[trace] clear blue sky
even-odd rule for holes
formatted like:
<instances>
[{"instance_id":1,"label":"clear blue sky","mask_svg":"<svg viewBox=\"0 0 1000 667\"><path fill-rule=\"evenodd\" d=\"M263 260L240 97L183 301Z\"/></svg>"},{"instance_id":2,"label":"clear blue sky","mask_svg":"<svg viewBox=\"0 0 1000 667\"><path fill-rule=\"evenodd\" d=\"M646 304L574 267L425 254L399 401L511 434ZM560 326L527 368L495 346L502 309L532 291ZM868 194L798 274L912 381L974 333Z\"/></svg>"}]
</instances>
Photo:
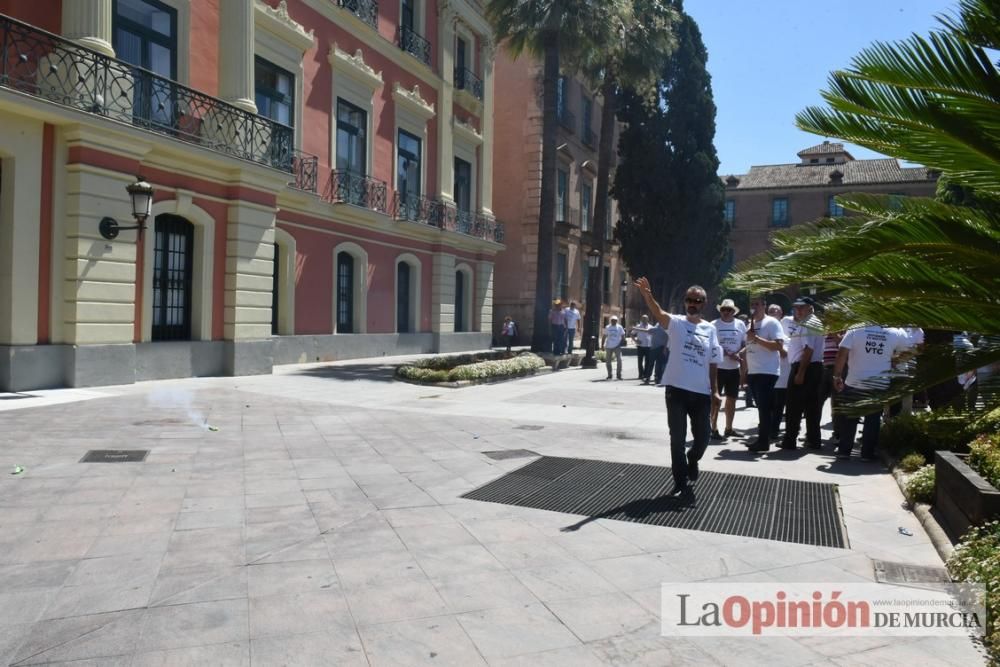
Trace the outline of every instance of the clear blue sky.
<instances>
[{"instance_id":1,"label":"clear blue sky","mask_svg":"<svg viewBox=\"0 0 1000 667\"><path fill-rule=\"evenodd\" d=\"M750 2L739 0L684 0L684 9L698 22L708 53L715 102L718 108L716 142L720 163L720 175L745 173L751 165L797 162L796 152L825 138L799 131L794 125L794 115L807 106L822 104L821 93L830 71L848 66L853 56L874 41L896 41L915 33L926 35L936 24L935 15L953 12L957 3L944 0L765 0ZM849 149L856 158L878 157L875 153L852 145Z\"/></svg>"}]
</instances>

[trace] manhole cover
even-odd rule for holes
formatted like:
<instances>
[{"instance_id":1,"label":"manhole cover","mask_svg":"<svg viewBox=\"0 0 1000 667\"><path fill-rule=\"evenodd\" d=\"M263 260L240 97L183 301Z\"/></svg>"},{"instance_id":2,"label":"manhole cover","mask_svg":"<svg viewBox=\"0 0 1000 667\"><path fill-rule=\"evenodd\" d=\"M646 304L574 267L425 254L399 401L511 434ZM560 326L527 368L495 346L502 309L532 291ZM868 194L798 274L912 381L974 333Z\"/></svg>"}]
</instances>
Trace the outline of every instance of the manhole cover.
<instances>
[{"instance_id":1,"label":"manhole cover","mask_svg":"<svg viewBox=\"0 0 1000 667\"><path fill-rule=\"evenodd\" d=\"M951 579L945 568L922 566L910 564L877 560L873 560L876 581L880 583L896 584L919 583L951 583Z\"/></svg>"},{"instance_id":2,"label":"manhole cover","mask_svg":"<svg viewBox=\"0 0 1000 667\"><path fill-rule=\"evenodd\" d=\"M89 450L80 462L109 463L140 462L144 461L150 450Z\"/></svg>"},{"instance_id":3,"label":"manhole cover","mask_svg":"<svg viewBox=\"0 0 1000 667\"><path fill-rule=\"evenodd\" d=\"M539 425L523 424L525 425L519 425L515 427L514 426L515 430L539 431L546 427Z\"/></svg>"},{"instance_id":4,"label":"manhole cover","mask_svg":"<svg viewBox=\"0 0 1000 667\"><path fill-rule=\"evenodd\" d=\"M482 453L488 457L495 460L501 460L517 458L532 457L536 457L540 454L529 450L521 449L515 449L513 450L509 450L487 451Z\"/></svg>"}]
</instances>

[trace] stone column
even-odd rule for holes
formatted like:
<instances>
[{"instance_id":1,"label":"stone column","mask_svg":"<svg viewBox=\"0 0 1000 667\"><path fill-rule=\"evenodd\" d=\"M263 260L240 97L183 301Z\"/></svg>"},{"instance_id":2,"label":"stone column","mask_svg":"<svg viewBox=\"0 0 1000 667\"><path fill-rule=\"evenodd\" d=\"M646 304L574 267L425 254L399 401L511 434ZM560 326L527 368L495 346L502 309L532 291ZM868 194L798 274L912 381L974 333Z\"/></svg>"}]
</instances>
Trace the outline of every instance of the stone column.
<instances>
[{"instance_id":1,"label":"stone column","mask_svg":"<svg viewBox=\"0 0 1000 667\"><path fill-rule=\"evenodd\" d=\"M255 38L254 7L253 0L220 0L219 61L219 96L224 100L256 115L257 111L254 99L254 50Z\"/></svg>"},{"instance_id":2,"label":"stone column","mask_svg":"<svg viewBox=\"0 0 1000 667\"><path fill-rule=\"evenodd\" d=\"M487 261L481 261L476 265L475 288L473 310L476 320L471 322L472 330L488 334L493 331L493 293L494 263Z\"/></svg>"},{"instance_id":3,"label":"stone column","mask_svg":"<svg viewBox=\"0 0 1000 667\"><path fill-rule=\"evenodd\" d=\"M64 37L74 40L86 47L111 57L116 56L112 47L112 0L67 0L62 3L62 32Z\"/></svg>"},{"instance_id":4,"label":"stone column","mask_svg":"<svg viewBox=\"0 0 1000 667\"><path fill-rule=\"evenodd\" d=\"M481 120L481 130L483 141L480 153L480 184L479 188L482 212L492 217L493 163L494 108L494 71L495 43L490 39L485 39L481 54L481 58L483 73L483 92L484 96L483 113Z\"/></svg>"},{"instance_id":5,"label":"stone column","mask_svg":"<svg viewBox=\"0 0 1000 667\"><path fill-rule=\"evenodd\" d=\"M432 282L431 329L433 333L454 333L455 276L455 259L454 255L438 252L433 255Z\"/></svg>"},{"instance_id":6,"label":"stone column","mask_svg":"<svg viewBox=\"0 0 1000 667\"><path fill-rule=\"evenodd\" d=\"M224 298L224 337L226 344L226 370L229 375L269 374L272 369L271 317L275 211L267 207L242 201L232 204L228 209Z\"/></svg>"},{"instance_id":7,"label":"stone column","mask_svg":"<svg viewBox=\"0 0 1000 667\"><path fill-rule=\"evenodd\" d=\"M439 3L438 30L439 67L443 80L438 99L438 195L445 201L453 201L454 177L453 173L454 163L452 118L453 112L454 60L456 14L445 2Z\"/></svg>"}]
</instances>

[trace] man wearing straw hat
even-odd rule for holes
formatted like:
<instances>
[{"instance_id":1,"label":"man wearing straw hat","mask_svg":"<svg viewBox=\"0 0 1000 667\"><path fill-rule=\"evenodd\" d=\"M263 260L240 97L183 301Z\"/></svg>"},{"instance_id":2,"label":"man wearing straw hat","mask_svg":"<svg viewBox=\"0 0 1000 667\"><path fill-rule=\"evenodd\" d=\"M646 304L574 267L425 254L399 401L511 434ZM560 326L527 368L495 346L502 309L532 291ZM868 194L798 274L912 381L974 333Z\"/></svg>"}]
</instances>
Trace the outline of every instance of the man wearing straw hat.
<instances>
[{"instance_id":1,"label":"man wearing straw hat","mask_svg":"<svg viewBox=\"0 0 1000 667\"><path fill-rule=\"evenodd\" d=\"M736 435L733 426L736 404L742 378L745 374L739 353L746 344L746 325L736 317L739 310L732 299L724 299L718 307L721 317L711 323L716 329L718 338L723 354L717 369L717 384L721 395L725 397L725 434L720 434L717 428L718 416L721 406L719 402L713 401L711 411L711 438L717 440Z\"/></svg>"}]
</instances>

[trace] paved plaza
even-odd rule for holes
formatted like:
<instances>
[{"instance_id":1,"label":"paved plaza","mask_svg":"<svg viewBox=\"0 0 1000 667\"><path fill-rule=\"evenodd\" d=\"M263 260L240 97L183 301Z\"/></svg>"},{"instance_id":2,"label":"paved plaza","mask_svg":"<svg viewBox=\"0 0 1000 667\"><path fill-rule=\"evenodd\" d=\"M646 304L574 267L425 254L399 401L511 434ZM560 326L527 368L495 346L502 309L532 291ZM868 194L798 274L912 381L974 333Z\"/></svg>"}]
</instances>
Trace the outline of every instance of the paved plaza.
<instances>
[{"instance_id":1,"label":"paved plaza","mask_svg":"<svg viewBox=\"0 0 1000 667\"><path fill-rule=\"evenodd\" d=\"M462 495L530 462L530 457L494 461L482 452L522 448L545 455L669 466L663 391L639 384L630 358L624 381L604 381L605 371L572 369L498 384L451 389L393 382L391 359L281 367L271 376L177 380L99 389L0 394L0 664L157 665L572 665L973 665L985 662L970 640L934 638L675 638L660 636L660 585L665 582L873 582L872 558L941 567L941 561L917 519L906 509L895 481L879 463L835 463L830 448L749 457L740 442L711 443L701 469L838 484L850 549L837 549L600 519L566 532L581 516L463 499ZM79 463L93 449L148 449L142 463ZM750 428L757 416L740 401L736 429Z\"/></svg>"}]
</instances>

